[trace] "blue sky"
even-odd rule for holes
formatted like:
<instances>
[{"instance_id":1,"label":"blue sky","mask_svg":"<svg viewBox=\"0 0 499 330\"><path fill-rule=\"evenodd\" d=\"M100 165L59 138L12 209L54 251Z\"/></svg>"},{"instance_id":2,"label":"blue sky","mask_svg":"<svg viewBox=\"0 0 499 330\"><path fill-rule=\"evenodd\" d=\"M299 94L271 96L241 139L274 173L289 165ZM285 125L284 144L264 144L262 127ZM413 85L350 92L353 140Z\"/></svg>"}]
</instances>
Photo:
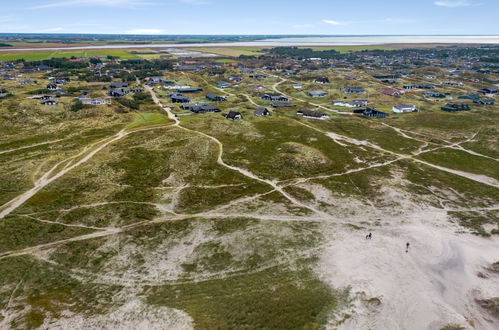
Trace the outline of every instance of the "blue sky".
<instances>
[{"instance_id":1,"label":"blue sky","mask_svg":"<svg viewBox=\"0 0 499 330\"><path fill-rule=\"evenodd\" d=\"M167 34L495 34L499 34L499 0L310 0L306 1L286 0L35 0L3 1L0 15L0 32L5 33L19 32L60 33Z\"/></svg>"}]
</instances>

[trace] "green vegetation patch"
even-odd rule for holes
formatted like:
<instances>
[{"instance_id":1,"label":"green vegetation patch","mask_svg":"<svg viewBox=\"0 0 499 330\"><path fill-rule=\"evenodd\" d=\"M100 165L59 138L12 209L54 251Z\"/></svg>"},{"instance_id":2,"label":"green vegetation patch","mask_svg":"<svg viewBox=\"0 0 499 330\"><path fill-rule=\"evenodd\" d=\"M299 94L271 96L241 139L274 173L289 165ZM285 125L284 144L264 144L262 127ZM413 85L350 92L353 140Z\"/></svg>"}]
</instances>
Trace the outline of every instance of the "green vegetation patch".
<instances>
[{"instance_id":1,"label":"green vegetation patch","mask_svg":"<svg viewBox=\"0 0 499 330\"><path fill-rule=\"evenodd\" d=\"M441 149L423 154L417 157L434 164L471 173L480 174L499 180L499 168L496 161L491 159L473 155L464 151L446 148L447 149Z\"/></svg>"},{"instance_id":2,"label":"green vegetation patch","mask_svg":"<svg viewBox=\"0 0 499 330\"><path fill-rule=\"evenodd\" d=\"M158 210L154 205L129 202L124 201L110 204L75 208L69 211L55 212L51 212L47 214L43 213L38 216L45 218L55 213L58 222L71 224L74 223L78 223L98 227L107 227L112 226L127 225L131 223L147 220L151 220L160 214Z\"/></svg>"},{"instance_id":3,"label":"green vegetation patch","mask_svg":"<svg viewBox=\"0 0 499 330\"><path fill-rule=\"evenodd\" d=\"M39 262L29 257L17 257L0 260L0 304L4 309L10 300L8 308L11 313L22 311L9 325L13 328L33 329L40 327L46 318L59 318L65 313L79 313L90 316L99 313L104 313L116 303L115 295L121 288L117 286L112 286L88 283L83 283L68 275L68 271L49 264Z\"/></svg>"},{"instance_id":4,"label":"green vegetation patch","mask_svg":"<svg viewBox=\"0 0 499 330\"><path fill-rule=\"evenodd\" d=\"M160 113L153 112L155 113L136 113L135 115L135 119L129 124L127 126L129 129L147 125L161 125L170 123L170 119L165 115Z\"/></svg>"},{"instance_id":5,"label":"green vegetation patch","mask_svg":"<svg viewBox=\"0 0 499 330\"><path fill-rule=\"evenodd\" d=\"M327 132L328 131L360 140L363 140L371 142L385 149L400 153L410 153L424 144L421 142L406 138L397 133L394 129L382 125L382 121L351 117L345 118L336 116L334 120L320 121L310 121L311 124Z\"/></svg>"},{"instance_id":6,"label":"green vegetation patch","mask_svg":"<svg viewBox=\"0 0 499 330\"><path fill-rule=\"evenodd\" d=\"M103 56L109 56L118 57L122 59L135 59L140 58L136 55L132 54L128 51L124 50L102 49L104 50L92 50L70 51L28 51L20 52L4 53L0 54L0 61L13 61L23 59L27 61L32 61L45 60L53 58L63 58L80 57Z\"/></svg>"},{"instance_id":7,"label":"green vegetation patch","mask_svg":"<svg viewBox=\"0 0 499 330\"><path fill-rule=\"evenodd\" d=\"M349 151L333 142L330 138L309 128L302 126L283 116L275 116L261 120L245 120L237 122L231 122L222 118L210 117L202 121L186 118L182 123L191 128L200 130L207 134L217 137L224 145L224 160L230 164L246 168L258 175L267 178L289 179L296 177L310 176L319 174L340 172L353 163L353 156Z\"/></svg>"},{"instance_id":8,"label":"green vegetation patch","mask_svg":"<svg viewBox=\"0 0 499 330\"><path fill-rule=\"evenodd\" d=\"M146 288L147 301L151 304L176 308L186 311L194 320L195 327L201 329L319 329L324 327L331 313L341 308L348 296L348 291L335 291L315 277L310 271L304 270L293 271L277 267L260 272L221 279L210 280L197 283L192 283Z\"/></svg>"},{"instance_id":9,"label":"green vegetation patch","mask_svg":"<svg viewBox=\"0 0 499 330\"><path fill-rule=\"evenodd\" d=\"M191 213L205 211L220 205L226 204L239 198L246 196L251 196L259 193L263 193L271 190L272 188L267 184L259 182L245 185L231 186L216 189L210 188L188 187L182 190L177 201L176 210L185 213Z\"/></svg>"},{"instance_id":10,"label":"green vegetation patch","mask_svg":"<svg viewBox=\"0 0 499 330\"><path fill-rule=\"evenodd\" d=\"M407 189L418 194L425 194L434 195L431 191L438 190L446 197L446 206L451 206L460 207L464 205L467 207L486 207L495 205L499 197L499 189L476 182L463 177L442 171L409 161L402 160L396 163L404 173L407 180L414 185L407 185Z\"/></svg>"},{"instance_id":11,"label":"green vegetation patch","mask_svg":"<svg viewBox=\"0 0 499 330\"><path fill-rule=\"evenodd\" d=\"M493 212L485 212L481 213L475 212L465 212L451 211L447 213L451 218L456 219L460 225L465 227L471 229L474 234L483 236L487 237L495 233L499 233L499 217ZM482 226L487 224L495 225L497 227L491 231L493 232L489 232Z\"/></svg>"},{"instance_id":12,"label":"green vegetation patch","mask_svg":"<svg viewBox=\"0 0 499 330\"><path fill-rule=\"evenodd\" d=\"M28 247L57 241L94 232L94 230L84 228L70 227L58 224L43 223L27 217L15 216L8 216L0 221L0 252L22 249Z\"/></svg>"},{"instance_id":13,"label":"green vegetation patch","mask_svg":"<svg viewBox=\"0 0 499 330\"><path fill-rule=\"evenodd\" d=\"M465 327L462 326L458 324L449 324L439 329L440 330L465 330Z\"/></svg>"},{"instance_id":14,"label":"green vegetation patch","mask_svg":"<svg viewBox=\"0 0 499 330\"><path fill-rule=\"evenodd\" d=\"M306 189L296 186L288 186L284 188L285 191L293 196L299 200L303 201L304 202L312 202L315 200L315 196L309 191Z\"/></svg>"}]
</instances>

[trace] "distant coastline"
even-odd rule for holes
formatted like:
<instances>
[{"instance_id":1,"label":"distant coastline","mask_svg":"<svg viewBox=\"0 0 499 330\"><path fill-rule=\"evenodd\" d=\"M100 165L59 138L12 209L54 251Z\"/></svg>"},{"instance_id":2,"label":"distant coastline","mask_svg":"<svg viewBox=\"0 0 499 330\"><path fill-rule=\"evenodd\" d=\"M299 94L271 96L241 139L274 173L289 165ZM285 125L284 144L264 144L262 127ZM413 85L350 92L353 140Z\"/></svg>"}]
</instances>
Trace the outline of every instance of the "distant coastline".
<instances>
[{"instance_id":1,"label":"distant coastline","mask_svg":"<svg viewBox=\"0 0 499 330\"><path fill-rule=\"evenodd\" d=\"M289 46L359 46L395 44L499 44L499 35L391 35L375 36L377 35L365 36L339 35L337 36L265 36L260 40L225 42L191 43L163 43L127 44L112 44L114 43L94 45L34 47L21 47L1 48L0 52L42 51L43 50L75 50L108 49L161 48L165 47L176 48L207 47L229 47L233 46L246 47L266 47ZM167 38L169 36L157 36ZM150 38L154 36L147 36ZM139 38L139 36L133 36Z\"/></svg>"}]
</instances>

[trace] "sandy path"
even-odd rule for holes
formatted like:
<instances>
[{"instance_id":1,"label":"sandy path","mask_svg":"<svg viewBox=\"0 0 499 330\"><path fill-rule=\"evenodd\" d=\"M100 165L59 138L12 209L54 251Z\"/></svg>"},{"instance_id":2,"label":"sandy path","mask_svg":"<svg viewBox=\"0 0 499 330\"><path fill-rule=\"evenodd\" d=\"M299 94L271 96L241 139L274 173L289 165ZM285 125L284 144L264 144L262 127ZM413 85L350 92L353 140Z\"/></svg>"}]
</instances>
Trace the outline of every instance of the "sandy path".
<instances>
[{"instance_id":1,"label":"sandy path","mask_svg":"<svg viewBox=\"0 0 499 330\"><path fill-rule=\"evenodd\" d=\"M151 127L153 128L140 129L129 131L122 130L112 137L100 141L92 144L76 155L75 155L63 160L55 165L35 182L34 187L1 206L0 219L2 219L23 204L29 199L46 186L64 175L70 171L85 163L100 151L109 145L123 138L132 133L154 129L158 127ZM67 164L60 171L56 172L57 169L65 163ZM79 161L73 163L77 158Z\"/></svg>"},{"instance_id":2,"label":"sandy path","mask_svg":"<svg viewBox=\"0 0 499 330\"><path fill-rule=\"evenodd\" d=\"M59 163L47 172L39 179L35 183L34 187L10 201L3 205L3 209L0 213L0 219L2 219L16 209L33 196L39 191L52 182L66 174L68 172L91 159L95 154L109 145L114 142L121 139L131 132L119 131L113 138L108 140L88 153L77 162L65 168L53 175L52 174L58 166L62 165L65 160ZM74 159L83 155L86 150L74 156L69 159Z\"/></svg>"},{"instance_id":3,"label":"sandy path","mask_svg":"<svg viewBox=\"0 0 499 330\"><path fill-rule=\"evenodd\" d=\"M168 115L168 117L175 121L175 126L192 133L200 135L209 139L216 143L218 147L217 163L220 165L232 170L236 171L245 176L252 179L266 184L271 186L275 190L282 194L286 198L294 204L307 209L323 217L328 217L329 215L321 211L303 203L299 201L288 193L284 191L282 187L278 186L276 182L267 179L261 178L246 169L226 164L223 160L223 145L220 140L214 137L199 131L194 130L181 126L180 122L176 116L172 113L168 107L164 107L154 91L149 85L144 88L150 92L155 103L161 107Z\"/></svg>"},{"instance_id":4,"label":"sandy path","mask_svg":"<svg viewBox=\"0 0 499 330\"><path fill-rule=\"evenodd\" d=\"M404 159L409 159L415 162L446 172L456 175L484 184L497 188L499 188L499 181L493 178L484 175L466 172L464 171L452 169L442 166L433 164L414 157L416 156L443 148L450 148L458 146L463 143L468 142L474 138L472 137L465 140L447 145L439 146L428 149L421 149L411 154L402 154L389 150L383 148L371 142L363 140L360 140L332 132L327 132L303 123L296 121L299 123L322 133L329 137L337 143L346 147L345 143L349 143L355 145L368 147L384 153L390 154L398 158L396 161ZM330 176L345 175L357 171L366 169L371 167L369 167L353 170L352 170L342 174L334 174ZM387 165L395 161L390 161L382 164L374 165L376 167ZM329 176L321 176L320 178L324 178Z\"/></svg>"},{"instance_id":5,"label":"sandy path","mask_svg":"<svg viewBox=\"0 0 499 330\"><path fill-rule=\"evenodd\" d=\"M488 156L462 147L461 144L473 141L476 136L480 132L477 132L470 137L466 140L458 143L453 143L449 141L445 140L440 140L447 144L445 148L450 148L462 151L468 153L472 155L490 159L495 161L499 161L499 159ZM406 132L414 134L417 134L389 125L383 122L382 125L389 127L393 129L402 136L409 139L415 140L420 142L431 143L431 142L413 137L405 133ZM437 138L429 137L435 139Z\"/></svg>"},{"instance_id":6,"label":"sandy path","mask_svg":"<svg viewBox=\"0 0 499 330\"><path fill-rule=\"evenodd\" d=\"M26 149L43 145L52 144L62 141L64 139L59 139L57 140L49 141L33 144L24 146L0 151L0 154L8 153L20 150Z\"/></svg>"}]
</instances>

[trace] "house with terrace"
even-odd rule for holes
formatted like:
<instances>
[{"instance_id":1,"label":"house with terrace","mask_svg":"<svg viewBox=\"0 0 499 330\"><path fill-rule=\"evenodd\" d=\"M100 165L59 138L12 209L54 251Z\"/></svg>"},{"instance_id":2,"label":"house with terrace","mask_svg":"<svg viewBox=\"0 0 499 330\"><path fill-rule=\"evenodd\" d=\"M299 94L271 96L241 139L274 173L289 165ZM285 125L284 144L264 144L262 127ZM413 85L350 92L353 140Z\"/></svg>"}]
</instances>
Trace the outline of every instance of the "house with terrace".
<instances>
[{"instance_id":1,"label":"house with terrace","mask_svg":"<svg viewBox=\"0 0 499 330\"><path fill-rule=\"evenodd\" d=\"M240 82L244 79L240 76L231 76L227 79L230 81L236 83Z\"/></svg>"},{"instance_id":2,"label":"house with terrace","mask_svg":"<svg viewBox=\"0 0 499 330\"><path fill-rule=\"evenodd\" d=\"M101 98L94 98L80 97L78 98L81 103L85 105L91 105L96 106L105 105L109 105L110 103L109 99Z\"/></svg>"},{"instance_id":3,"label":"house with terrace","mask_svg":"<svg viewBox=\"0 0 499 330\"><path fill-rule=\"evenodd\" d=\"M325 97L328 93L324 91L320 90L314 90L316 91L311 91L307 94L310 96L314 98L318 98Z\"/></svg>"},{"instance_id":4,"label":"house with terrace","mask_svg":"<svg viewBox=\"0 0 499 330\"><path fill-rule=\"evenodd\" d=\"M130 91L128 89L124 88L120 88L118 89L113 89L109 91L109 96L114 97L122 97L128 94L129 94Z\"/></svg>"},{"instance_id":5,"label":"house with terrace","mask_svg":"<svg viewBox=\"0 0 499 330\"><path fill-rule=\"evenodd\" d=\"M203 91L203 89L201 88L196 88L190 87L192 88L181 88L176 91L179 93L198 93Z\"/></svg>"},{"instance_id":6,"label":"house with terrace","mask_svg":"<svg viewBox=\"0 0 499 330\"><path fill-rule=\"evenodd\" d=\"M231 87L232 85L229 83L224 81L220 81L216 83L216 85L217 87L222 89Z\"/></svg>"},{"instance_id":7,"label":"house with terrace","mask_svg":"<svg viewBox=\"0 0 499 330\"><path fill-rule=\"evenodd\" d=\"M52 106L57 104L59 103L55 100L51 99L52 100L46 100L40 103L43 105L45 105Z\"/></svg>"},{"instance_id":8,"label":"house with terrace","mask_svg":"<svg viewBox=\"0 0 499 330\"><path fill-rule=\"evenodd\" d=\"M263 116L268 117L266 116L271 116L271 112L268 109L263 107L258 107L254 112L255 115L258 116Z\"/></svg>"},{"instance_id":9,"label":"house with terrace","mask_svg":"<svg viewBox=\"0 0 499 330\"><path fill-rule=\"evenodd\" d=\"M319 119L323 120L328 118L330 117L326 114L322 112L317 110L312 110L302 109L296 112L297 115L302 116L305 118L315 119Z\"/></svg>"},{"instance_id":10,"label":"house with terrace","mask_svg":"<svg viewBox=\"0 0 499 330\"><path fill-rule=\"evenodd\" d=\"M381 111L378 110L374 108L367 107L366 109L358 110L354 110L354 113L359 113L363 116L367 118L386 118L388 115L388 113Z\"/></svg>"},{"instance_id":11,"label":"house with terrace","mask_svg":"<svg viewBox=\"0 0 499 330\"><path fill-rule=\"evenodd\" d=\"M473 100L473 103L481 105L488 105L488 106L496 104L494 99L486 98L488 99L481 98L479 99Z\"/></svg>"},{"instance_id":12,"label":"house with terrace","mask_svg":"<svg viewBox=\"0 0 499 330\"><path fill-rule=\"evenodd\" d=\"M423 96L425 97L438 98L444 98L446 97L445 94L438 92L423 92Z\"/></svg>"},{"instance_id":13,"label":"house with terrace","mask_svg":"<svg viewBox=\"0 0 499 330\"><path fill-rule=\"evenodd\" d=\"M328 77L322 76L323 77L319 77L314 80L315 83L324 84L329 84L330 82L329 78Z\"/></svg>"},{"instance_id":14,"label":"house with terrace","mask_svg":"<svg viewBox=\"0 0 499 330\"><path fill-rule=\"evenodd\" d=\"M485 94L498 94L499 92L499 87L487 87L489 88L484 88L477 91L478 93Z\"/></svg>"},{"instance_id":15,"label":"house with terrace","mask_svg":"<svg viewBox=\"0 0 499 330\"><path fill-rule=\"evenodd\" d=\"M279 102L275 101L277 102L273 102L272 101L271 106L275 108L288 107L294 107L295 105L288 101L286 102Z\"/></svg>"},{"instance_id":16,"label":"house with terrace","mask_svg":"<svg viewBox=\"0 0 499 330\"><path fill-rule=\"evenodd\" d=\"M125 88L129 86L129 83L127 82L114 82L109 85L109 88L114 89Z\"/></svg>"},{"instance_id":17,"label":"house with terrace","mask_svg":"<svg viewBox=\"0 0 499 330\"><path fill-rule=\"evenodd\" d=\"M216 102L220 102L227 101L227 96L221 96L211 93L209 93L204 97L210 101Z\"/></svg>"},{"instance_id":18,"label":"house with terrace","mask_svg":"<svg viewBox=\"0 0 499 330\"><path fill-rule=\"evenodd\" d=\"M342 90L347 94L362 94L366 93L366 90L364 88L360 87L344 87Z\"/></svg>"},{"instance_id":19,"label":"house with terrace","mask_svg":"<svg viewBox=\"0 0 499 330\"><path fill-rule=\"evenodd\" d=\"M382 90L381 93L385 95L392 96L400 96L405 94L405 92L404 90L390 89L385 89L387 90Z\"/></svg>"},{"instance_id":20,"label":"house with terrace","mask_svg":"<svg viewBox=\"0 0 499 330\"><path fill-rule=\"evenodd\" d=\"M172 103L188 103L191 101L190 98L181 94L175 93L173 93L169 95L170 98Z\"/></svg>"},{"instance_id":21,"label":"house with terrace","mask_svg":"<svg viewBox=\"0 0 499 330\"><path fill-rule=\"evenodd\" d=\"M368 105L368 101L367 100L359 99L360 100L355 100L347 102L343 101L337 101L333 102L333 105L338 106L354 108L366 107Z\"/></svg>"},{"instance_id":22,"label":"house with terrace","mask_svg":"<svg viewBox=\"0 0 499 330\"><path fill-rule=\"evenodd\" d=\"M220 110L215 106L204 103L197 103L195 104L182 104L181 108L184 110L189 110L194 113L205 113L220 112Z\"/></svg>"},{"instance_id":23,"label":"house with terrace","mask_svg":"<svg viewBox=\"0 0 499 330\"><path fill-rule=\"evenodd\" d=\"M448 104L442 107L441 106L441 110L448 112L452 112L467 111L471 110L469 105L466 103L451 103L453 104Z\"/></svg>"},{"instance_id":24,"label":"house with terrace","mask_svg":"<svg viewBox=\"0 0 499 330\"><path fill-rule=\"evenodd\" d=\"M47 83L46 89L50 91L55 91L59 89L59 86L57 84L53 83L49 83L48 85Z\"/></svg>"},{"instance_id":25,"label":"house with terrace","mask_svg":"<svg viewBox=\"0 0 499 330\"><path fill-rule=\"evenodd\" d=\"M0 87L0 98L6 97L8 95L8 91L4 88Z\"/></svg>"},{"instance_id":26,"label":"house with terrace","mask_svg":"<svg viewBox=\"0 0 499 330\"><path fill-rule=\"evenodd\" d=\"M400 104L401 105L396 105L392 107L392 111L395 113L402 113L417 112L418 110L417 106L416 105Z\"/></svg>"},{"instance_id":27,"label":"house with terrace","mask_svg":"<svg viewBox=\"0 0 499 330\"><path fill-rule=\"evenodd\" d=\"M282 101L284 102L289 100L288 98L282 95L277 95L263 94L259 97L263 100L276 101Z\"/></svg>"},{"instance_id":28,"label":"house with terrace","mask_svg":"<svg viewBox=\"0 0 499 330\"><path fill-rule=\"evenodd\" d=\"M224 115L224 117L230 120L242 120L243 118L242 114L239 112L231 110L229 113Z\"/></svg>"}]
</instances>

